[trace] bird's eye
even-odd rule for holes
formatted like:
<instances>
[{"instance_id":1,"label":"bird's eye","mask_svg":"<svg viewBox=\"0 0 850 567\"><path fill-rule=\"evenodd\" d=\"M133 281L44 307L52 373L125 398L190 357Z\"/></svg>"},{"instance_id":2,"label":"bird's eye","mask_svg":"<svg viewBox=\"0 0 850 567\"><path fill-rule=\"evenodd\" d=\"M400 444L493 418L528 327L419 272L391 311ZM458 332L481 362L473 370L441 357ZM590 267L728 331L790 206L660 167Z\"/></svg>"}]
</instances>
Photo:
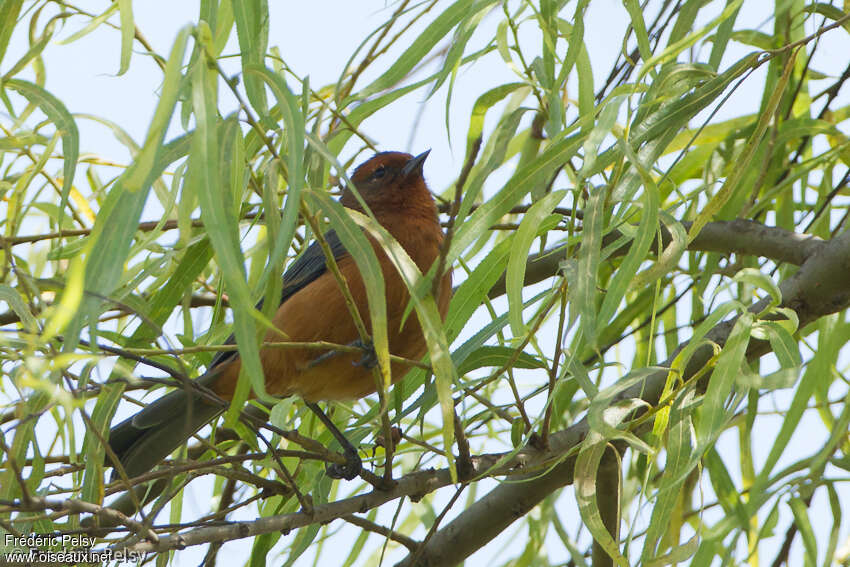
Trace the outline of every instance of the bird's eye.
<instances>
[{"instance_id":1,"label":"bird's eye","mask_svg":"<svg viewBox=\"0 0 850 567\"><path fill-rule=\"evenodd\" d=\"M382 165L375 169L371 176L374 179L379 179L385 176L386 171L385 167Z\"/></svg>"}]
</instances>

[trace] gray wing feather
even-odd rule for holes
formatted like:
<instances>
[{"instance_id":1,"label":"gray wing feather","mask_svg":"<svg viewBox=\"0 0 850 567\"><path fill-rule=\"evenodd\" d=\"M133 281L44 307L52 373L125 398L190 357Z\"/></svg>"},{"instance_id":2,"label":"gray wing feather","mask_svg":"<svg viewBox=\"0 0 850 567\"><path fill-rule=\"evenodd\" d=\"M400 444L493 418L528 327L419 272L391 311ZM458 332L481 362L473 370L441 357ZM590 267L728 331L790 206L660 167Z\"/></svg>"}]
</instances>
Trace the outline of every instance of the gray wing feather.
<instances>
[{"instance_id":1,"label":"gray wing feather","mask_svg":"<svg viewBox=\"0 0 850 567\"><path fill-rule=\"evenodd\" d=\"M283 275L283 285L280 304L284 302L291 296L325 273L327 269L324 254L318 242L314 241L291 265ZM338 260L347 255L347 251L334 230L330 230L324 236L325 240L329 246L334 258ZM210 369L239 355L237 351L219 351L213 358ZM235 337L232 333L224 343L230 345L235 344ZM261 309L263 304L262 298L257 305L257 309Z\"/></svg>"}]
</instances>

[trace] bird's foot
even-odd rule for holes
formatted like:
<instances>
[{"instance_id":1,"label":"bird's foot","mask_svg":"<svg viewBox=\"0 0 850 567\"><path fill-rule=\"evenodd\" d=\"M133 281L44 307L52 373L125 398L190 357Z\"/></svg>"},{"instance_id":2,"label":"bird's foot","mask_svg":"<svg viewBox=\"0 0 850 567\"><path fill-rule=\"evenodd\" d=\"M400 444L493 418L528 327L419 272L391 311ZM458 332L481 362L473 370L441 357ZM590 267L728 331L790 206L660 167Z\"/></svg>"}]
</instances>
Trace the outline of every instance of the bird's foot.
<instances>
[{"instance_id":1,"label":"bird's foot","mask_svg":"<svg viewBox=\"0 0 850 567\"><path fill-rule=\"evenodd\" d=\"M333 436L342 447L346 462L345 464L338 464L334 463L326 466L326 473L330 478L339 479L351 480L359 475L362 469L362 463L357 450L333 422L319 407L316 403L304 400L306 405L319 419L328 429Z\"/></svg>"},{"instance_id":2,"label":"bird's foot","mask_svg":"<svg viewBox=\"0 0 850 567\"><path fill-rule=\"evenodd\" d=\"M326 466L326 473L330 478L339 479L351 480L358 476L362 469L362 462L356 450L353 446L349 445L344 451L346 462L345 464L339 464L333 463Z\"/></svg>"},{"instance_id":3,"label":"bird's foot","mask_svg":"<svg viewBox=\"0 0 850 567\"><path fill-rule=\"evenodd\" d=\"M372 343L371 342L365 343L362 340L358 339L351 343L351 346L355 346L363 350L363 353L359 361L352 363L354 365L363 367L370 370L376 367L378 363L377 354Z\"/></svg>"}]
</instances>

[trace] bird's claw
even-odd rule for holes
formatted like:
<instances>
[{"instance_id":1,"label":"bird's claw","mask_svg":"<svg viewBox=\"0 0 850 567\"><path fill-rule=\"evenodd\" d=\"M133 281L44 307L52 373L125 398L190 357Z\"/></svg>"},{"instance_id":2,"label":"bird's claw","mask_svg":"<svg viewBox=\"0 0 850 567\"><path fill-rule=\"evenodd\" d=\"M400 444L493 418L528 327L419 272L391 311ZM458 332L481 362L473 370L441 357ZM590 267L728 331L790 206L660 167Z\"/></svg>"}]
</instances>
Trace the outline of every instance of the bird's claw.
<instances>
[{"instance_id":1,"label":"bird's claw","mask_svg":"<svg viewBox=\"0 0 850 567\"><path fill-rule=\"evenodd\" d=\"M346 448L345 452L346 464L340 464L333 463L326 466L326 473L330 478L337 479L351 480L358 476L362 468L362 462L355 449L349 450Z\"/></svg>"},{"instance_id":2,"label":"bird's claw","mask_svg":"<svg viewBox=\"0 0 850 567\"><path fill-rule=\"evenodd\" d=\"M378 363L377 354L372 343L371 342L365 343L359 339L352 342L351 345L359 348L363 350L363 353L359 361L351 363L355 366L360 366L370 370L376 367Z\"/></svg>"}]
</instances>

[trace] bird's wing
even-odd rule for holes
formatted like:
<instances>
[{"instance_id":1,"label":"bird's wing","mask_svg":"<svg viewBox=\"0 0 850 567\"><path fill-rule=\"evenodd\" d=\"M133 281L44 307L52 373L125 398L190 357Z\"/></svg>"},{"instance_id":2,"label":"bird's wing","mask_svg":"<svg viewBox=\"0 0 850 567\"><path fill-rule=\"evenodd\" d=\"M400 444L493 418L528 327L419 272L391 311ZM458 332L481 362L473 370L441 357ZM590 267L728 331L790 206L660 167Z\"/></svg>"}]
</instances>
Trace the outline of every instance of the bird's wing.
<instances>
[{"instance_id":1,"label":"bird's wing","mask_svg":"<svg viewBox=\"0 0 850 567\"><path fill-rule=\"evenodd\" d=\"M289 297L326 272L325 256L318 242L314 241L303 254L299 256L285 272L283 278L283 286L281 300L281 304L286 301ZM347 255L347 251L334 230L330 230L323 236L329 247L336 261Z\"/></svg>"},{"instance_id":2,"label":"bird's wing","mask_svg":"<svg viewBox=\"0 0 850 567\"><path fill-rule=\"evenodd\" d=\"M318 242L314 241L291 265L285 272L283 276L283 284L280 304L284 303L287 299L326 272L325 256ZM334 230L330 230L323 236L335 259L339 260L348 253ZM238 355L237 351L218 351L209 366L212 368ZM232 333L224 344L235 344L235 337ZM262 298L257 305L257 309L261 309L263 304Z\"/></svg>"}]
</instances>

